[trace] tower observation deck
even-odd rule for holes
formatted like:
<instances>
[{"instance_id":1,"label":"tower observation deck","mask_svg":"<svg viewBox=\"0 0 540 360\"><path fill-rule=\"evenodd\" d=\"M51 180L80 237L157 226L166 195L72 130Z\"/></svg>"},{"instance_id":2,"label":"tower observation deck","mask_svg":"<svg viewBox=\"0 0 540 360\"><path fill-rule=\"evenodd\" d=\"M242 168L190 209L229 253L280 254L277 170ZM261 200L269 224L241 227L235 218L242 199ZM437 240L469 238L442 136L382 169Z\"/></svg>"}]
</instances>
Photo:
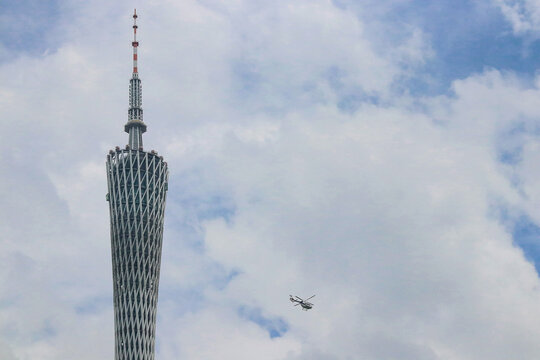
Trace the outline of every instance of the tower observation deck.
<instances>
[{"instance_id":1,"label":"tower observation deck","mask_svg":"<svg viewBox=\"0 0 540 360\"><path fill-rule=\"evenodd\" d=\"M139 44L136 37L137 27L137 15L134 11L133 66L133 73L130 82L128 120L124 128L129 135L129 142L123 150L118 147L107 155L106 167L108 187L107 199L109 203L113 282L114 321L115 327L115 360L153 360L155 352L155 333L165 204L168 180L168 165L155 151L145 152L143 148L142 135L146 130L146 125L143 121L142 100L142 87L137 68L137 49Z\"/></svg>"}]
</instances>

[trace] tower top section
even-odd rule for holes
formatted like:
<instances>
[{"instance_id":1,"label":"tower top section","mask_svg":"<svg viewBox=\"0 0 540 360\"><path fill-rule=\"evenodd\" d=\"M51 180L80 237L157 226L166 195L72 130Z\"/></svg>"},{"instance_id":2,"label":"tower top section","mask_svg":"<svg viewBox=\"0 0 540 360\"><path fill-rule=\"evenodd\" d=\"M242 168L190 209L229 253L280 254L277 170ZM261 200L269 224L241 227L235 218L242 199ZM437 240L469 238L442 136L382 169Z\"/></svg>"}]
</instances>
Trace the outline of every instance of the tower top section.
<instances>
[{"instance_id":1,"label":"tower top section","mask_svg":"<svg viewBox=\"0 0 540 360\"><path fill-rule=\"evenodd\" d=\"M143 121L142 98L142 85L138 73L138 58L137 51L139 44L137 40L137 28L138 30L137 20L138 16L135 8L133 16L133 39L132 43L133 53L133 68L132 77L130 81L129 94L129 100L128 121L124 127L125 132L129 133L129 145L131 149L142 150L143 144L142 139L142 135L146 130L146 125Z\"/></svg>"}]
</instances>

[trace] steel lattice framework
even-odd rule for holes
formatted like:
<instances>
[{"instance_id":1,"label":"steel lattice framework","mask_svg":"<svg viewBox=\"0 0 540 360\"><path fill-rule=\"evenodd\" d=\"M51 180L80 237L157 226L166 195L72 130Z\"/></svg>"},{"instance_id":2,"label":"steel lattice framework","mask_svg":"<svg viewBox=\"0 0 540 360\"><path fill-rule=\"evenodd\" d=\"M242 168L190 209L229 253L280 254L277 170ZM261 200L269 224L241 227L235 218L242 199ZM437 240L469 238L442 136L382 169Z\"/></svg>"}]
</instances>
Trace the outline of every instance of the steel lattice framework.
<instances>
[{"instance_id":1,"label":"steel lattice framework","mask_svg":"<svg viewBox=\"0 0 540 360\"><path fill-rule=\"evenodd\" d=\"M118 147L108 153L106 164L110 218L113 279L113 292L115 320L115 360L153 360L155 351L155 333L165 204L168 181L168 165L155 151L143 152L142 135L146 130L146 126L142 120L141 96L142 86L138 76L136 63L137 59L136 50L138 43L134 35L134 69L130 85L130 108L128 112L128 122L125 126L125 131L129 133L129 143L123 151ZM135 12L134 17L134 34L137 29Z\"/></svg>"},{"instance_id":2,"label":"steel lattice framework","mask_svg":"<svg viewBox=\"0 0 540 360\"><path fill-rule=\"evenodd\" d=\"M111 225L111 238L115 319L115 344L117 360L149 360L154 358L155 331L162 243L164 214L168 175L167 164L157 155L137 150L121 150L107 156L107 168Z\"/></svg>"}]
</instances>

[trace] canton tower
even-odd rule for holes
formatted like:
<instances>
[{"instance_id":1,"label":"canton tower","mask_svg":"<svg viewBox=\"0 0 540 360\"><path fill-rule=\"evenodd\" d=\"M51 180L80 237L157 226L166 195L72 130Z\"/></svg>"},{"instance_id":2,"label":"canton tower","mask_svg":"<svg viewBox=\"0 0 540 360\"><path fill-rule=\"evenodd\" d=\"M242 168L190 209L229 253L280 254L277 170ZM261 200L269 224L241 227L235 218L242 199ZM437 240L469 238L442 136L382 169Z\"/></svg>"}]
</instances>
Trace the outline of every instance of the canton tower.
<instances>
[{"instance_id":1,"label":"canton tower","mask_svg":"<svg viewBox=\"0 0 540 360\"><path fill-rule=\"evenodd\" d=\"M137 69L137 49L139 44L136 38L137 26L136 21L137 17L136 10L133 16L134 20L133 59L133 72L129 88L129 101L128 120L124 128L129 135L129 142L123 150L118 147L107 155L106 167L108 186L107 200L109 201L111 238L115 337L115 360L153 360L155 352L155 331L163 232L164 213L168 178L167 163L154 151L147 152L143 150L142 134L146 131L147 125L143 122L142 97L142 88Z\"/></svg>"}]
</instances>

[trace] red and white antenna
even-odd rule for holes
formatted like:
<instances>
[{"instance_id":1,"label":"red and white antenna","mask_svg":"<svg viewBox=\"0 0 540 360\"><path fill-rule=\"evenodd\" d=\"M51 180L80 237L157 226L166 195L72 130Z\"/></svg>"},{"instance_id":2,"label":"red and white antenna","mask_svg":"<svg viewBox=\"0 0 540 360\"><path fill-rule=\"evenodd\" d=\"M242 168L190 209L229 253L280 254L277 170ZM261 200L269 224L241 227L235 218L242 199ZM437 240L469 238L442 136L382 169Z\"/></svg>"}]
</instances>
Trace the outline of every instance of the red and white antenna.
<instances>
[{"instance_id":1,"label":"red and white antenna","mask_svg":"<svg viewBox=\"0 0 540 360\"><path fill-rule=\"evenodd\" d=\"M133 72L134 74L138 73L137 64L137 48L139 44L136 38L137 29L138 27L136 23L137 16L136 11L136 9L134 9L134 14L133 16L134 22L133 26L134 36L132 44L133 48Z\"/></svg>"}]
</instances>

